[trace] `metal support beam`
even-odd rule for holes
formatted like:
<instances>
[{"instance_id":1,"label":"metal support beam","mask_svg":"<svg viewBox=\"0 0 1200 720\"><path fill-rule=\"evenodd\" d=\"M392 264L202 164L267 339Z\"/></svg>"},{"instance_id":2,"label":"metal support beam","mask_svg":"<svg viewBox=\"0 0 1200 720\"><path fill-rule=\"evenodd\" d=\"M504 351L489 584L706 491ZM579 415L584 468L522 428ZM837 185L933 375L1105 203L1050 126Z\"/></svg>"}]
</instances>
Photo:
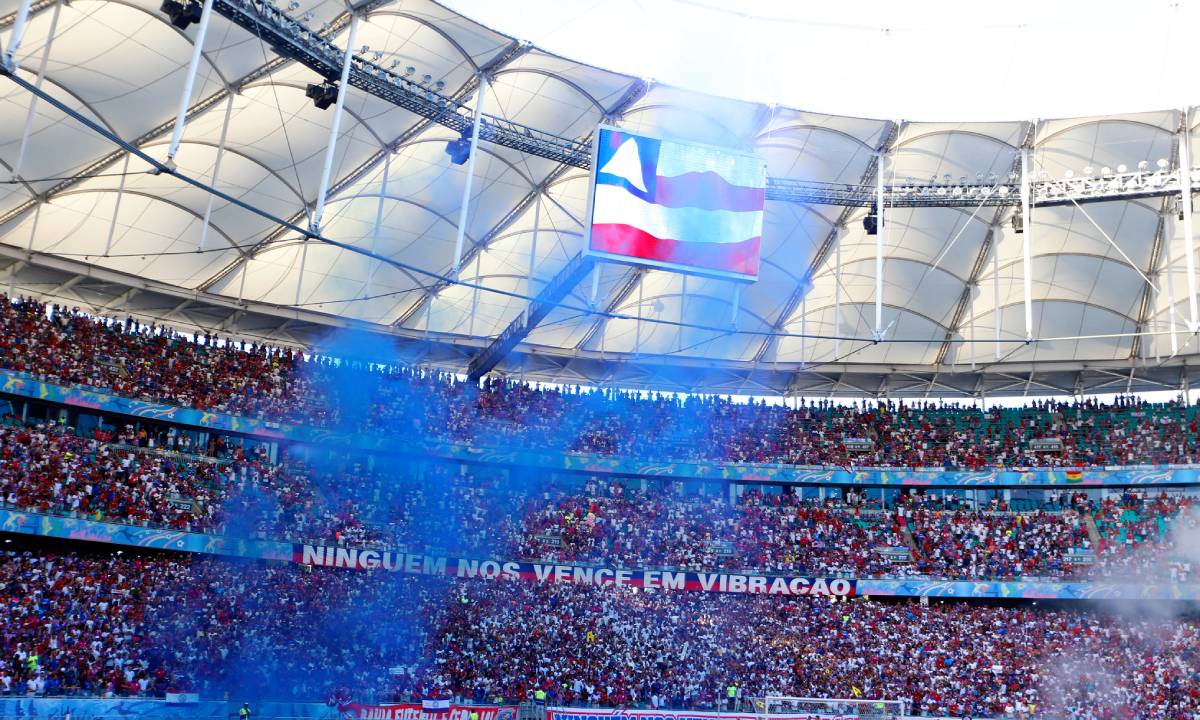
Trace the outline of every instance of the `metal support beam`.
<instances>
[{"instance_id":1,"label":"metal support beam","mask_svg":"<svg viewBox=\"0 0 1200 720\"><path fill-rule=\"evenodd\" d=\"M992 256L993 280L995 296L996 357L999 358L999 312L998 260L997 247L998 231L1007 209L999 205L995 210L957 304L949 326L935 361L935 365L943 365L951 349L954 335L959 332L964 318L969 316L974 333L974 315L971 311L972 287L978 289L978 284L990 252ZM1035 124L1031 122L1026 124L1020 146L1022 152L1027 149L1031 149L1034 141ZM1010 168L1010 173L1020 170L1020 156L1017 157ZM945 257L953 240L941 254L940 259ZM969 225L975 216L974 212L966 224ZM972 351L972 366L975 362L975 355ZM976 208L976 213L982 208L982 204Z\"/></svg>"},{"instance_id":2,"label":"metal support beam","mask_svg":"<svg viewBox=\"0 0 1200 720\"><path fill-rule=\"evenodd\" d=\"M595 266L593 259L580 253L575 255L555 276L548 281L528 310L521 313L481 352L472 359L468 366L468 377L474 382L492 370L546 317Z\"/></svg>"},{"instance_id":3,"label":"metal support beam","mask_svg":"<svg viewBox=\"0 0 1200 720\"><path fill-rule=\"evenodd\" d=\"M193 51L180 99L171 140L167 152L167 166L172 167L181 142L196 75L198 71L208 28L212 12L214 0L204 0L196 37L193 42Z\"/></svg>"},{"instance_id":4,"label":"metal support beam","mask_svg":"<svg viewBox=\"0 0 1200 720\"><path fill-rule=\"evenodd\" d=\"M540 229L542 202L542 197L539 191L535 203L534 223L530 247L527 281L527 293L530 297L526 310L531 312L536 302L535 280L537 252Z\"/></svg>"},{"instance_id":5,"label":"metal support beam","mask_svg":"<svg viewBox=\"0 0 1200 720\"><path fill-rule=\"evenodd\" d=\"M451 275L457 277L459 273L465 235L469 214L469 209L477 156L477 148L481 132L482 114L486 95L489 90L489 85L485 76L480 75L478 79L476 101L474 113L466 172L466 176L460 206L457 227L455 248Z\"/></svg>"},{"instance_id":6,"label":"metal support beam","mask_svg":"<svg viewBox=\"0 0 1200 720\"><path fill-rule=\"evenodd\" d=\"M635 288L639 287L643 278L648 271L647 267L636 267L630 269L622 281L614 288L604 306L603 314L597 318L576 346L576 350L585 348L602 329L611 314L615 313L620 306L629 298ZM597 265L595 269L596 274L600 272L602 265ZM600 338L603 342L603 334Z\"/></svg>"},{"instance_id":7,"label":"metal support beam","mask_svg":"<svg viewBox=\"0 0 1200 720\"><path fill-rule=\"evenodd\" d=\"M129 166L130 156L126 154L118 185L118 189L114 203L113 212L108 231L104 252L104 258L110 255L114 239L122 200Z\"/></svg>"},{"instance_id":8,"label":"metal support beam","mask_svg":"<svg viewBox=\"0 0 1200 720\"><path fill-rule=\"evenodd\" d=\"M14 25L8 43L0 60L0 67L6 73L13 74L18 70L15 56L20 47L24 32L28 23L32 2L31 0L20 0Z\"/></svg>"},{"instance_id":9,"label":"metal support beam","mask_svg":"<svg viewBox=\"0 0 1200 720\"><path fill-rule=\"evenodd\" d=\"M216 187L219 179L220 167L225 151L228 133L235 96L230 93L226 106L226 111L224 116L211 178L209 185ZM213 208L215 200L215 195L209 193L198 243L198 250L204 252L208 231L210 227Z\"/></svg>"},{"instance_id":10,"label":"metal support beam","mask_svg":"<svg viewBox=\"0 0 1200 720\"><path fill-rule=\"evenodd\" d=\"M840 252L840 244L839 234L848 224L855 212L855 206L845 206L835 221L791 294L785 302L772 327L773 333L781 332L801 302L818 270L835 248ZM899 134L900 125L889 122L882 134L882 138L871 159L860 178L860 184L867 181L875 174L879 156L891 148ZM768 356L770 349L778 343L777 337L773 334L766 337L755 352L754 361L761 362ZM835 304L840 304L840 274L835 289ZM835 356L840 355L839 351L835 348ZM840 269L840 261L835 264ZM836 327L834 335L839 334Z\"/></svg>"},{"instance_id":11,"label":"metal support beam","mask_svg":"<svg viewBox=\"0 0 1200 720\"><path fill-rule=\"evenodd\" d=\"M1150 332L1150 321L1155 312L1160 292L1161 273L1159 268L1166 239L1165 232L1168 225L1165 216L1169 200L1164 199L1160 210L1146 272L1147 276L1152 276L1154 282L1147 282L1143 289L1137 313L1137 323L1134 329L1139 333ZM1134 336L1131 346L1130 359L1137 359L1141 353L1144 345L1143 334ZM1155 351L1157 354L1158 344L1154 343Z\"/></svg>"},{"instance_id":12,"label":"metal support beam","mask_svg":"<svg viewBox=\"0 0 1200 720\"><path fill-rule=\"evenodd\" d=\"M43 49L35 82L35 88L40 91L45 78L50 50L55 39L62 6L64 0L56 0L46 40ZM39 97L36 92L30 95L30 100L17 157L12 168L11 179L15 181L19 179L24 160Z\"/></svg>"},{"instance_id":13,"label":"metal support beam","mask_svg":"<svg viewBox=\"0 0 1200 720\"><path fill-rule=\"evenodd\" d=\"M311 221L309 225L314 234L321 233L323 214L338 140L345 101L349 87L348 81L360 17L356 14L351 17L346 47L344 52L333 120L331 124L319 189Z\"/></svg>"},{"instance_id":14,"label":"metal support beam","mask_svg":"<svg viewBox=\"0 0 1200 720\"><path fill-rule=\"evenodd\" d=\"M192 121L217 105L231 94L236 94L244 87L259 80L291 62L291 58L276 57L251 71L221 90L197 102L188 110L187 120ZM42 202L48 202L58 195L107 170L124 158L127 153L125 149L117 149L90 163L70 178L57 182L42 194ZM128 143L139 148L170 134L174 126L174 117L158 125ZM17 206L0 216L0 228L37 207L38 201L32 199ZM329 29L321 33L334 34L342 29L350 16L344 12L332 22Z\"/></svg>"},{"instance_id":15,"label":"metal support beam","mask_svg":"<svg viewBox=\"0 0 1200 720\"><path fill-rule=\"evenodd\" d=\"M393 154L389 151L384 160L383 172L375 219L372 234L371 250L372 254L377 254L384 208L388 193L387 189L390 173L390 161ZM369 271L363 295L364 299L370 299L373 289L373 280L379 265L377 261L371 263L371 270Z\"/></svg>"}]
</instances>

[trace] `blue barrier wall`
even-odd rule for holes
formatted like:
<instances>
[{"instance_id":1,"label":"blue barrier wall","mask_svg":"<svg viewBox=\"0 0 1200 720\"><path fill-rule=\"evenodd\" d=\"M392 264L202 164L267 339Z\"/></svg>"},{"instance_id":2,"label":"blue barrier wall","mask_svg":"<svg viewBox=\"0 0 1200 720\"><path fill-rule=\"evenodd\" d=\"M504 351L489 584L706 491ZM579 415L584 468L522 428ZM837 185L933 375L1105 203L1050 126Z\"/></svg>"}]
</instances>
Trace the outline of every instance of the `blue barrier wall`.
<instances>
[{"instance_id":1,"label":"blue barrier wall","mask_svg":"<svg viewBox=\"0 0 1200 720\"><path fill-rule=\"evenodd\" d=\"M119 718L129 720L224 720L236 717L236 711L242 701L204 700L190 704L172 704L160 699L115 698L111 699L6 697L0 699L0 718L23 718L31 720L95 720ZM336 709L320 703L253 702L250 698L253 717L304 720L335 720L338 716Z\"/></svg>"}]
</instances>

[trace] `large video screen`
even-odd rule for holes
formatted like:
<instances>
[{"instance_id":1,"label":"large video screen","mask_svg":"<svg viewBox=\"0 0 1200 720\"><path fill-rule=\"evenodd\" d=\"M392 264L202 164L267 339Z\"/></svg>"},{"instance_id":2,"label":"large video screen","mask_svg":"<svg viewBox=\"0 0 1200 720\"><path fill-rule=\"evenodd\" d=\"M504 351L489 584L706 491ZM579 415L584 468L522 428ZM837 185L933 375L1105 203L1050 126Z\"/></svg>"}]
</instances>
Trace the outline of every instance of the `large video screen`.
<instances>
[{"instance_id":1,"label":"large video screen","mask_svg":"<svg viewBox=\"0 0 1200 720\"><path fill-rule=\"evenodd\" d=\"M691 273L753 281L758 277L767 167L763 158L745 152L633 133L601 125L596 136L587 251L594 256Z\"/></svg>"}]
</instances>

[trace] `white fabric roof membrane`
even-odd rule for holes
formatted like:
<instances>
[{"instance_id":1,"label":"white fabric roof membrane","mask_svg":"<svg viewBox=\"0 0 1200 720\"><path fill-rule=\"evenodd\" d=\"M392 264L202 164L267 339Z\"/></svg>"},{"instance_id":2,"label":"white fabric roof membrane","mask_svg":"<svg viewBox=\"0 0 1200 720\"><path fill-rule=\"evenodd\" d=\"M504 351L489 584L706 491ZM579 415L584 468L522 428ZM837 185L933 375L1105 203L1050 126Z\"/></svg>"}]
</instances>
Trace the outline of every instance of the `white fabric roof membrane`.
<instances>
[{"instance_id":1,"label":"white fabric roof membrane","mask_svg":"<svg viewBox=\"0 0 1200 720\"><path fill-rule=\"evenodd\" d=\"M736 298L733 283L609 264L598 265L499 368L531 378L754 393L999 393L1176 387L1197 347L1186 327L1191 311L1184 236L1174 197L1037 209L1025 222L1031 233L1032 335L1038 342L1026 344L1022 239L1010 226L1011 208L887 209L882 307L886 341L875 344L875 239L863 231L864 209L767 202L761 276ZM351 325L396 335L412 359L458 367L506 327L582 247L588 188L586 172L488 143L480 143L460 278L485 289L451 284L338 247L313 242L166 174L159 176L65 114L0 77L0 176L19 176L0 188L0 274L9 292L30 292L107 312L134 312L192 326L300 343L320 338L322 327ZM445 90L474 108L477 71L489 74L483 111L566 137L587 138L599 122L752 151L765 157L772 177L844 183L873 182L874 154L883 148L896 178L1004 176L1018 167L1021 146L1033 148L1034 171L1058 178L1068 171L1178 159L1178 143L1187 136L1198 152L1195 112L1185 136L1181 110L1029 122L907 123L827 115L688 92L560 58L481 26L429 0L397 0L373 10L359 28L356 52L443 83ZM214 14L191 101L194 107L176 161L181 171L273 215L307 226L315 202L334 110L317 110L303 93L316 74L279 56L259 38ZM451 275L466 166L451 165L443 150L459 134L353 88L346 97L322 227L324 236L437 275ZM62 0L36 6L18 54L21 77L33 83L45 58L42 88L51 96L163 160L197 28L174 29L152 0ZM345 46L346 10L330 0L303 0L294 12L316 30L329 23L335 44ZM7 44L18 0L0 0L0 41Z\"/></svg>"}]
</instances>

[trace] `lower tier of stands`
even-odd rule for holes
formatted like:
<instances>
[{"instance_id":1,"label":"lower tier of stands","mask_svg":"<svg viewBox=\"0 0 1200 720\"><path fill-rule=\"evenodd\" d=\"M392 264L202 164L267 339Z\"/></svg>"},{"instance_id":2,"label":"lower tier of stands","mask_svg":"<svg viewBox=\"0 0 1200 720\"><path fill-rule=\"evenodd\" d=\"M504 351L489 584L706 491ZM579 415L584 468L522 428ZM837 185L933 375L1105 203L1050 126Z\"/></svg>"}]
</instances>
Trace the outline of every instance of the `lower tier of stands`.
<instances>
[{"instance_id":1,"label":"lower tier of stands","mask_svg":"<svg viewBox=\"0 0 1200 720\"><path fill-rule=\"evenodd\" d=\"M541 689L551 702L607 706L715 708L733 684L746 696L777 694L826 697L911 698L915 713L937 716L1002 716L1018 710L1038 716L1183 719L1200 711L1200 625L1194 615L1168 607L955 603L651 591L629 587L451 579L181 554L149 554L95 545L30 546L9 535L0 556L0 693L158 696L170 691L196 691L205 696L321 700L338 687L360 702L406 698L524 701Z\"/></svg>"}]
</instances>

